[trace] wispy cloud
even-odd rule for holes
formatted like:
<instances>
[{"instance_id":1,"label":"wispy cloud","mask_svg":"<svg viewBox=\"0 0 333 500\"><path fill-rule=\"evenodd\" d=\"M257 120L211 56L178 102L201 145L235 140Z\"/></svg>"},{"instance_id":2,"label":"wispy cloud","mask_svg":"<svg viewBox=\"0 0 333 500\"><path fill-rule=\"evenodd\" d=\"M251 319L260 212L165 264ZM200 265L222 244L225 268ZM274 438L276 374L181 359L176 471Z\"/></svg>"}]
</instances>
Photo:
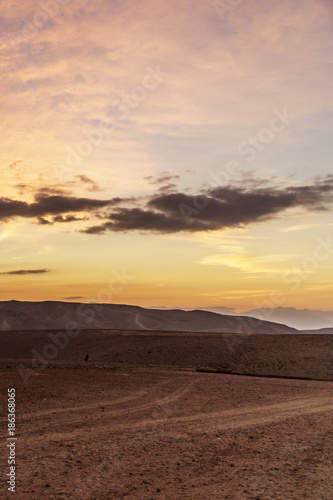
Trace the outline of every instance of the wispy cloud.
<instances>
[{"instance_id":1,"label":"wispy cloud","mask_svg":"<svg viewBox=\"0 0 333 500\"><path fill-rule=\"evenodd\" d=\"M76 178L82 183L87 186L87 190L90 191L101 191L101 189L99 185L86 175L80 174L81 175L76 175Z\"/></svg>"},{"instance_id":2,"label":"wispy cloud","mask_svg":"<svg viewBox=\"0 0 333 500\"><path fill-rule=\"evenodd\" d=\"M171 181L180 179L180 175L172 174L168 174L167 172L163 173L161 173L165 175L158 176L160 177L148 176L143 179L148 181L148 183L154 185L165 184L170 182Z\"/></svg>"},{"instance_id":3,"label":"wispy cloud","mask_svg":"<svg viewBox=\"0 0 333 500\"><path fill-rule=\"evenodd\" d=\"M49 273L52 271L49 269L31 269L29 270L14 270L0 273L2 275L29 275L44 274Z\"/></svg>"},{"instance_id":4,"label":"wispy cloud","mask_svg":"<svg viewBox=\"0 0 333 500\"><path fill-rule=\"evenodd\" d=\"M242 255L229 254L226 252L222 254L212 255L203 258L199 263L205 265L225 266L228 267L233 268L241 272L252 274L264 273L265 274L275 274L279 275L284 271L288 271L289 267L288 266L290 259L295 256L289 255L278 255L280 254L257 257L244 252Z\"/></svg>"},{"instance_id":5,"label":"wispy cloud","mask_svg":"<svg viewBox=\"0 0 333 500\"><path fill-rule=\"evenodd\" d=\"M319 227L313 224L301 224L299 225L298 225L287 227L281 229L281 232L287 233L289 232L300 231L313 228L314 227Z\"/></svg>"}]
</instances>

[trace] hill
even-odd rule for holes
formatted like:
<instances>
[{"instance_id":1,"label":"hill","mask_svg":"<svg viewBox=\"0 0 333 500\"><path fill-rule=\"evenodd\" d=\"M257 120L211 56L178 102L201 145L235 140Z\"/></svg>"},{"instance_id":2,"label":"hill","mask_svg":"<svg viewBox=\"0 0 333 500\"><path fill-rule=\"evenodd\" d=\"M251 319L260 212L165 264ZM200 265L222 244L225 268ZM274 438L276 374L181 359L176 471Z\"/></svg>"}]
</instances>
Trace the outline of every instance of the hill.
<instances>
[{"instance_id":1,"label":"hill","mask_svg":"<svg viewBox=\"0 0 333 500\"><path fill-rule=\"evenodd\" d=\"M79 329L102 330L152 330L156 331L181 332L235 333L242 334L262 333L269 334L286 334L299 333L296 329L277 323L260 320L244 316L237 316L223 315L201 310L186 311L178 309L164 310L143 308L138 306L111 304L90 304L46 301L42 302L30 302L9 301L0 303L0 330L48 330L72 328L74 324Z\"/></svg>"}]
</instances>

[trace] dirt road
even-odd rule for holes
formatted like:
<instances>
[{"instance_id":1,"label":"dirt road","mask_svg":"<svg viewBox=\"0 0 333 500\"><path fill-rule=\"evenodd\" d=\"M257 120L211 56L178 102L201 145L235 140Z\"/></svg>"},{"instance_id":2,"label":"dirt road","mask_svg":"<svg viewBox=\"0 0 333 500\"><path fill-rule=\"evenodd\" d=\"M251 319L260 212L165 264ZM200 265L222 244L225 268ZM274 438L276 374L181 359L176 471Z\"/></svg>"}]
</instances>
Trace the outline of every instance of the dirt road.
<instances>
[{"instance_id":1,"label":"dirt road","mask_svg":"<svg viewBox=\"0 0 333 500\"><path fill-rule=\"evenodd\" d=\"M1 370L2 393L8 384L17 386L18 397L18 446L17 499L145 499L226 499L237 500L300 499L329 500L333 499L332 468L333 433L332 429L333 401L332 382L325 382L272 379L201 373L162 368L125 366L117 369L81 366L49 368L32 378L29 386L24 386L16 369Z\"/></svg>"}]
</instances>

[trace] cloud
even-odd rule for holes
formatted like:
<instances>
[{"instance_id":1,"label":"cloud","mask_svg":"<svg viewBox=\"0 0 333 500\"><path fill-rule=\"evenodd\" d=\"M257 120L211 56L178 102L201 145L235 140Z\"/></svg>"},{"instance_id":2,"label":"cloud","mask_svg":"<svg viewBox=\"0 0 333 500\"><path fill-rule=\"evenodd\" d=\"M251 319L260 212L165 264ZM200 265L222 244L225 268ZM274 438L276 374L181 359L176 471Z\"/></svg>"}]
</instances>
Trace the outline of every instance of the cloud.
<instances>
[{"instance_id":1,"label":"cloud","mask_svg":"<svg viewBox=\"0 0 333 500\"><path fill-rule=\"evenodd\" d=\"M167 192L172 191L176 188L176 184L172 183L168 183L170 184L163 185L156 191L164 193Z\"/></svg>"},{"instance_id":2,"label":"cloud","mask_svg":"<svg viewBox=\"0 0 333 500\"><path fill-rule=\"evenodd\" d=\"M14 187L18 192L21 196L29 192L34 193L41 196L60 195L68 195L69 191L59 187L54 186L52 187L48 186L39 188L36 193L36 188L34 184L32 184L20 182L20 183L15 184Z\"/></svg>"},{"instance_id":3,"label":"cloud","mask_svg":"<svg viewBox=\"0 0 333 500\"><path fill-rule=\"evenodd\" d=\"M46 219L43 217L38 217L38 224L43 225L52 225L53 223L47 219Z\"/></svg>"},{"instance_id":4,"label":"cloud","mask_svg":"<svg viewBox=\"0 0 333 500\"><path fill-rule=\"evenodd\" d=\"M38 190L38 195L43 196L49 196L58 195L62 196L70 194L69 193L69 191L62 188L56 187L43 187ZM34 190L34 186L31 186L32 190Z\"/></svg>"},{"instance_id":5,"label":"cloud","mask_svg":"<svg viewBox=\"0 0 333 500\"><path fill-rule=\"evenodd\" d=\"M100 186L87 176L82 174L80 175L76 175L76 178L80 180L80 181L88 187L85 188L89 191L101 191L101 190Z\"/></svg>"},{"instance_id":6,"label":"cloud","mask_svg":"<svg viewBox=\"0 0 333 500\"><path fill-rule=\"evenodd\" d=\"M220 187L207 189L200 192L195 196L179 192L158 194L148 199L144 207L117 207L109 216L107 221L100 225L93 226L83 231L89 234L102 234L108 231L131 231L135 230L165 233L211 231L244 226L249 224L272 219L288 209L294 208L324 211L328 209L332 201L333 183L333 176L328 176L324 179L317 179L313 185L284 187L285 188L263 187L256 189L249 189L237 187Z\"/></svg>"},{"instance_id":7,"label":"cloud","mask_svg":"<svg viewBox=\"0 0 333 500\"><path fill-rule=\"evenodd\" d=\"M225 254L211 255L203 258L199 263L205 265L213 265L230 267L249 274L254 273L256 274L261 273L272 273L281 275L281 272L286 272L289 270L288 263L290 260L291 255L284 256L279 254L263 256L255 256L244 253L240 255L231 254L226 252Z\"/></svg>"},{"instance_id":8,"label":"cloud","mask_svg":"<svg viewBox=\"0 0 333 500\"><path fill-rule=\"evenodd\" d=\"M0 273L2 275L30 275L43 274L51 272L51 270L49 269L35 269L31 270L16 270L5 272Z\"/></svg>"},{"instance_id":9,"label":"cloud","mask_svg":"<svg viewBox=\"0 0 333 500\"><path fill-rule=\"evenodd\" d=\"M37 194L33 203L5 198L0 198L0 220L8 220L16 217L33 218L40 218L40 223L48 223L42 218L47 215L61 215L70 212L89 212L119 203L124 200L120 198L113 198L108 200L104 200L85 198L78 198L70 196L58 195L51 195Z\"/></svg>"},{"instance_id":10,"label":"cloud","mask_svg":"<svg viewBox=\"0 0 333 500\"><path fill-rule=\"evenodd\" d=\"M151 210L143 210L139 208L131 208L133 209L123 208L109 216L112 221L101 224L103 225L93 226L83 231L88 234L104 234L107 230L114 231L145 230L163 232L176 232L181 230L181 227L176 227L175 220L169 218L163 213L155 212Z\"/></svg>"},{"instance_id":11,"label":"cloud","mask_svg":"<svg viewBox=\"0 0 333 500\"><path fill-rule=\"evenodd\" d=\"M180 175L171 174L165 173L164 172L161 174L167 174L165 175L160 175L162 176L156 178L153 176L148 176L144 177L144 180L147 180L149 184L155 185L168 183L172 180L180 179Z\"/></svg>"},{"instance_id":12,"label":"cloud","mask_svg":"<svg viewBox=\"0 0 333 500\"><path fill-rule=\"evenodd\" d=\"M308 229L315 227L318 227L318 225L310 224L303 224L299 225L283 228L279 231L286 233L296 231L300 231Z\"/></svg>"},{"instance_id":13,"label":"cloud","mask_svg":"<svg viewBox=\"0 0 333 500\"><path fill-rule=\"evenodd\" d=\"M79 221L86 220L88 219L86 217L82 218L79 218L72 215L68 215L65 217L61 216L63 215L60 215L53 217L53 223L63 223Z\"/></svg>"},{"instance_id":14,"label":"cloud","mask_svg":"<svg viewBox=\"0 0 333 500\"><path fill-rule=\"evenodd\" d=\"M18 160L13 162L8 166L8 168L16 170L20 163L22 163L22 160Z\"/></svg>"},{"instance_id":15,"label":"cloud","mask_svg":"<svg viewBox=\"0 0 333 500\"><path fill-rule=\"evenodd\" d=\"M39 225L48 225L88 220L88 216L78 217L78 214L89 214L104 221L99 225L89 227L82 231L88 234L102 234L108 231L146 231L160 233L211 231L244 226L274 218L289 209L320 211L326 211L331 207L333 188L333 175L315 178L311 184L299 186L270 185L257 178L256 184L253 178L243 180L243 184L210 188L203 188L195 194L175 191L175 184L162 185L153 196L121 198L118 197L104 200L92 198L78 198L68 195L45 194L43 188L37 193L32 203L8 198L0 198L0 219L5 221L18 217L35 219Z\"/></svg>"},{"instance_id":16,"label":"cloud","mask_svg":"<svg viewBox=\"0 0 333 500\"><path fill-rule=\"evenodd\" d=\"M51 220L46 219L43 217L39 217L38 220L38 224L43 225L52 225L55 223L66 223L79 221L88 220L88 219L89 218L85 217L80 218L72 215L63 216L61 215L56 215L58 216L54 216Z\"/></svg>"}]
</instances>

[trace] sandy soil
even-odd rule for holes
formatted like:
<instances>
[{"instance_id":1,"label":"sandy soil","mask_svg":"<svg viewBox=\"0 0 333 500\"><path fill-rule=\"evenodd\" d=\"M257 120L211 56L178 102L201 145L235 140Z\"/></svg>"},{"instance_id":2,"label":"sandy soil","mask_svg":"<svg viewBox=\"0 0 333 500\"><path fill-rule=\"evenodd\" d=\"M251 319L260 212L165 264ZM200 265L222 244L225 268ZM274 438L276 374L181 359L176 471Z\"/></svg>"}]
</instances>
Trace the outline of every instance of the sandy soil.
<instances>
[{"instance_id":1,"label":"sandy soil","mask_svg":"<svg viewBox=\"0 0 333 500\"><path fill-rule=\"evenodd\" d=\"M205 368L230 373L255 375L333 380L333 335L273 335L255 334L251 335L194 333L183 333L83 330L72 338L64 332L58 330L50 332L40 331L0 332L0 364L18 360L25 366L32 367L34 357L36 367L44 364L37 359L46 356L47 363L62 363L82 362L87 352L94 362L100 365L131 364L138 366L152 365L195 368Z\"/></svg>"},{"instance_id":2,"label":"sandy soil","mask_svg":"<svg viewBox=\"0 0 333 500\"><path fill-rule=\"evenodd\" d=\"M22 381L14 361L4 363L0 371L2 395L7 395L7 387L15 387L17 392L17 499L140 499L149 500L168 499L291 500L298 499L329 500L333 498L332 464L333 432L332 426L333 402L332 382L265 378L199 372L183 368L126 364L111 366L64 361L53 361L43 370L30 377L26 386ZM6 474L6 450L5 417L2 412L1 466ZM2 479L1 498L13 498L12 494L6 493L6 480Z\"/></svg>"}]
</instances>

